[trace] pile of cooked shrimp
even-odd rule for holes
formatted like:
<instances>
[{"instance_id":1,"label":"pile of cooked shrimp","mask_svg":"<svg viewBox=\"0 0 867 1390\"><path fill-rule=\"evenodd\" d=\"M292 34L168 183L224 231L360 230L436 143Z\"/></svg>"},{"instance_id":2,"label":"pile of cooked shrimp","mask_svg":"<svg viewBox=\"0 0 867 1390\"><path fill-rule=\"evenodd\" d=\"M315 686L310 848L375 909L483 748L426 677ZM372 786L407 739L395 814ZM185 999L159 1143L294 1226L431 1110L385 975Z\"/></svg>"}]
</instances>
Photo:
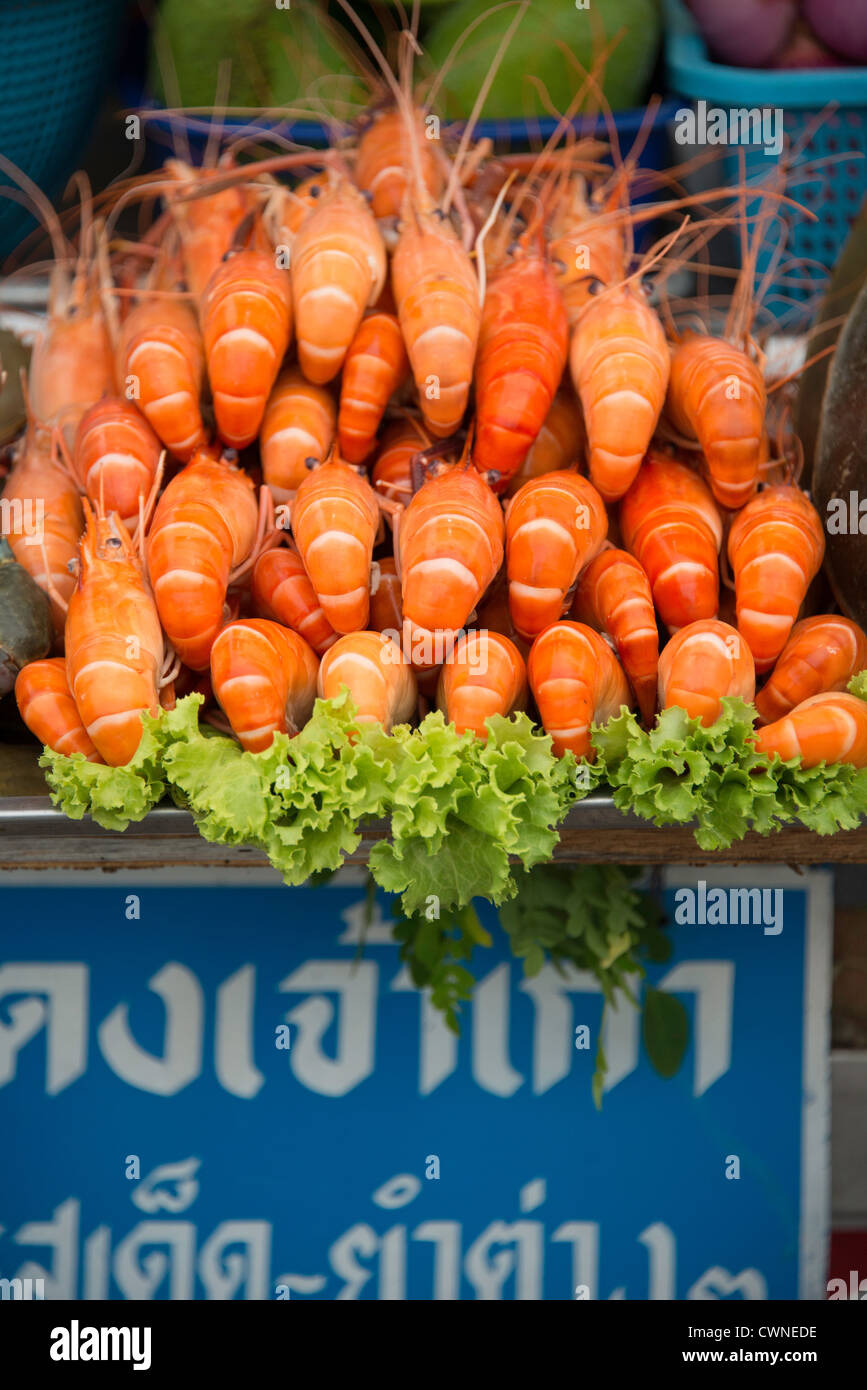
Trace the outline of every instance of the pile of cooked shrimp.
<instances>
[{"instance_id":1,"label":"pile of cooked shrimp","mask_svg":"<svg viewBox=\"0 0 867 1390\"><path fill-rule=\"evenodd\" d=\"M867 663L867 635L839 613L798 618L825 551L822 521L786 462L772 456L769 394L746 303L754 267L747 263L722 333L684 331L649 300L643 272L674 254L675 237L636 259L629 163L601 161L598 144L554 139L539 155L504 159L465 139L453 156L399 91L341 145L238 164L226 156L202 168L173 157L159 173L132 179L70 245L52 208L17 175L55 240L51 311L33 353L27 383L28 419L5 488L14 554L52 601L57 655L25 664L16 681L17 702L26 725L53 750L116 766L130 761L142 737L141 715L198 690L204 716L253 752L304 726L315 702L348 688L360 718L391 729L435 700L457 728L487 738L486 719L531 705L558 752L592 757L591 728L630 706L650 725L658 710L676 704L710 726L728 695L757 703L759 750L804 760L867 764L867 705L844 688ZM133 241L116 232L122 207L147 201L155 211L149 228ZM43 510L39 543L13 520Z\"/></svg>"}]
</instances>

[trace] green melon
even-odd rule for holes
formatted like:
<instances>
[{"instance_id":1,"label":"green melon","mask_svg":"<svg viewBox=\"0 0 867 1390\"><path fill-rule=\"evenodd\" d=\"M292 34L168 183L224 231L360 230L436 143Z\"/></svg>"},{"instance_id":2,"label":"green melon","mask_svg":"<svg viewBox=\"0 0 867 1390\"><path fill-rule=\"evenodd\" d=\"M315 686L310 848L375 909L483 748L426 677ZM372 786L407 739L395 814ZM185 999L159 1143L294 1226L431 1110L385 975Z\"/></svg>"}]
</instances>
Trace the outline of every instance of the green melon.
<instances>
[{"instance_id":1,"label":"green melon","mask_svg":"<svg viewBox=\"0 0 867 1390\"><path fill-rule=\"evenodd\" d=\"M595 53L622 30L622 38L608 60L601 86L613 111L641 105L655 63L660 37L660 22L656 0L590 0L588 8L578 8L574 0L532 0L502 60L484 106L483 119L538 117L548 114L530 78L540 79L558 111L565 110L582 80L557 44L566 46L585 70L591 67ZM467 118L499 44L516 15L516 9L510 6L488 15L470 35L445 79L442 91L442 114L454 119ZM468 25L491 9L491 0L462 0L436 19L425 43L429 63L440 70Z\"/></svg>"},{"instance_id":2,"label":"green melon","mask_svg":"<svg viewBox=\"0 0 867 1390\"><path fill-rule=\"evenodd\" d=\"M295 102L325 77L325 87L316 86L317 95L330 105L328 79L334 80L334 92L361 104L365 99L365 90L359 81L351 82L352 67L323 21L322 7L313 0L292 0L290 9L278 9L273 0L164 0L160 13L165 38L172 55L183 106L206 106L214 104L218 66L223 59L232 61L229 106L267 107ZM160 94L164 88L155 49L151 61L151 83Z\"/></svg>"}]
</instances>

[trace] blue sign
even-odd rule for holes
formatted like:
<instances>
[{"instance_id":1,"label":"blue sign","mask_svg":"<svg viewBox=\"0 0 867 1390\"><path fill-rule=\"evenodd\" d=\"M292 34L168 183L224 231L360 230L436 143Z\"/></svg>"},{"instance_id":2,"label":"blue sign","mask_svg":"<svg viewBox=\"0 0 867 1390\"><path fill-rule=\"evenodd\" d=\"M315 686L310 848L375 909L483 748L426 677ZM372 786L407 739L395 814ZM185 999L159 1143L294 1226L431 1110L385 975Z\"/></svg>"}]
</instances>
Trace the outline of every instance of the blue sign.
<instances>
[{"instance_id":1,"label":"blue sign","mask_svg":"<svg viewBox=\"0 0 867 1390\"><path fill-rule=\"evenodd\" d=\"M601 1113L592 1104L591 1079L603 1000L592 976L549 969L526 981L490 911L496 946L476 953L478 985L457 1039L410 981L390 937L388 908L379 909L360 949L365 894L358 875L319 890L256 886L212 874L208 886L155 886L112 878L82 887L0 887L0 1279L42 1280L43 1296L92 1299L678 1299L823 1297L827 1204L826 1150L830 909L828 876L766 869L671 871L666 895L675 954L648 972L651 983L682 998L692 1022L691 1042L680 1072L668 1082L655 1074L643 1050L639 1014L627 1001L604 1017L609 1072ZM742 911L710 918L711 887L784 890L764 926ZM584 1023L593 1041L589 1050L577 1046Z\"/></svg>"}]
</instances>

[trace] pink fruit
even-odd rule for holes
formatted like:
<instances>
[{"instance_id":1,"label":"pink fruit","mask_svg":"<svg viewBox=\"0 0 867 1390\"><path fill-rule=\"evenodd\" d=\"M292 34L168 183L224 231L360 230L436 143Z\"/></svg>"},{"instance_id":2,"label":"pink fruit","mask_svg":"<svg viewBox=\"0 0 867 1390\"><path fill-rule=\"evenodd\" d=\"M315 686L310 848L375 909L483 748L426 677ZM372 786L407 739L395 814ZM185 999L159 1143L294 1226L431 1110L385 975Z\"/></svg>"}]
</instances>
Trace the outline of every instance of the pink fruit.
<instances>
[{"instance_id":1,"label":"pink fruit","mask_svg":"<svg viewBox=\"0 0 867 1390\"><path fill-rule=\"evenodd\" d=\"M689 6L714 58L720 62L736 66L759 67L769 64L782 49L794 25L797 12L797 0L688 0Z\"/></svg>"}]
</instances>

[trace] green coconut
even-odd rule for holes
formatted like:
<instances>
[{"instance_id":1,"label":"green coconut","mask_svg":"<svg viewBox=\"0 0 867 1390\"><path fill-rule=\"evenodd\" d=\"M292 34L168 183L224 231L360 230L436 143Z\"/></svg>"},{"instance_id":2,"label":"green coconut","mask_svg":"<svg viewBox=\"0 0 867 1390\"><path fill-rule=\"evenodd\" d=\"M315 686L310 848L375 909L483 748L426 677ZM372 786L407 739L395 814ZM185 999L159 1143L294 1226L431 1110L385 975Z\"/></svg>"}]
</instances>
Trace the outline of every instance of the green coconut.
<instances>
[{"instance_id":1,"label":"green coconut","mask_svg":"<svg viewBox=\"0 0 867 1390\"><path fill-rule=\"evenodd\" d=\"M619 34L621 38L607 61L600 86L612 110L624 110L642 104L655 63L660 37L660 22L656 0L591 0L587 8L578 8L574 0L532 0L500 64L484 106L483 119L515 119L550 115L532 78L542 83L557 111L565 111L581 82L581 76L563 50L565 46L585 71L591 69L595 55ZM443 83L441 105L447 118L467 118L499 45L516 15L516 7L510 6L490 14L473 31L458 54ZM489 0L461 0L436 19L424 43L432 67L440 69L469 25L492 8Z\"/></svg>"},{"instance_id":2,"label":"green coconut","mask_svg":"<svg viewBox=\"0 0 867 1390\"><path fill-rule=\"evenodd\" d=\"M163 42L169 48L182 103L187 108L214 105L218 68L224 60L232 62L228 106L269 108L293 103L304 97L315 82L343 80L334 90L360 104L365 98L364 88L353 77L352 65L338 37L341 28L326 6L314 0L291 0L290 8L278 8L273 0L166 0L159 11ZM154 43L151 61L151 84L158 95L165 96L164 74L160 71L159 48ZM316 91L328 101L331 92Z\"/></svg>"}]
</instances>

